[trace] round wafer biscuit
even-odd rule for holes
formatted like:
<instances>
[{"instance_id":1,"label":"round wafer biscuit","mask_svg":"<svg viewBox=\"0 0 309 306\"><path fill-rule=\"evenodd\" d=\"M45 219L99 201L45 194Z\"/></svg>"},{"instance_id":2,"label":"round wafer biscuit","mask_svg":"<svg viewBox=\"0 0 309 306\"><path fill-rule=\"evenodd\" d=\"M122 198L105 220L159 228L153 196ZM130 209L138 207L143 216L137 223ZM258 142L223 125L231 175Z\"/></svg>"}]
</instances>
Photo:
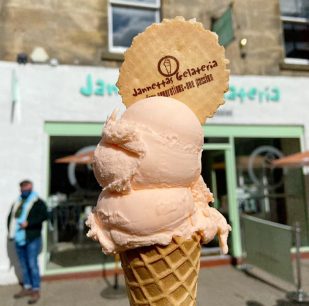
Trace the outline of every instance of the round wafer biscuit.
<instances>
[{"instance_id":1,"label":"round wafer biscuit","mask_svg":"<svg viewBox=\"0 0 309 306\"><path fill-rule=\"evenodd\" d=\"M125 53L125 58L120 70L120 74L117 84L125 106L129 106L141 99L153 96L165 96L172 97L181 101L190 107L203 124L207 117L212 117L220 105L224 103L224 94L228 89L229 72L226 68L228 61L225 57L225 49L219 45L217 35L211 31L205 30L202 24L192 20L187 21L182 17L177 17L171 20L164 19L162 23L151 25L142 33L135 37L130 48Z\"/></svg>"}]
</instances>

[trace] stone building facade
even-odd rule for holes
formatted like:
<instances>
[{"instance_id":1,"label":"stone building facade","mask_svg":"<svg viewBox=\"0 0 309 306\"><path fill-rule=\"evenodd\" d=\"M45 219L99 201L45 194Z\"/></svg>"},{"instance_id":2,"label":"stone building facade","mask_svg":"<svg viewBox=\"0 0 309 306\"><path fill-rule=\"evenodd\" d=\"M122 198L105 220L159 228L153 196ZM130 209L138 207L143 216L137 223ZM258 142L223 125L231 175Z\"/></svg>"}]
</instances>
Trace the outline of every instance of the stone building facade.
<instances>
[{"instance_id":1,"label":"stone building facade","mask_svg":"<svg viewBox=\"0 0 309 306\"><path fill-rule=\"evenodd\" d=\"M95 0L86 1L74 0L3 0L0 5L0 60L7 61L15 61L18 53L23 52L29 55L37 47L43 47L50 58L56 58L60 64L102 66L119 66L123 58L122 52L111 52L109 36L112 28L110 21L113 7L117 7L121 1ZM130 1L135 2L157 3L150 10L157 10L159 19L183 16L187 19L194 18L203 23L205 27L211 29L213 20L218 19L230 6L232 13L233 40L226 47L226 54L230 61L231 73L235 75L308 75L308 65L290 64L285 64L284 59L285 58L283 24L281 17L280 0L264 0L258 1L236 0L194 0L189 2L184 0L160 0L155 1ZM241 39L246 39L246 45L242 47L240 43ZM130 5L124 7L127 11L131 9ZM301 3L305 1L291 1Z\"/></svg>"}]
</instances>

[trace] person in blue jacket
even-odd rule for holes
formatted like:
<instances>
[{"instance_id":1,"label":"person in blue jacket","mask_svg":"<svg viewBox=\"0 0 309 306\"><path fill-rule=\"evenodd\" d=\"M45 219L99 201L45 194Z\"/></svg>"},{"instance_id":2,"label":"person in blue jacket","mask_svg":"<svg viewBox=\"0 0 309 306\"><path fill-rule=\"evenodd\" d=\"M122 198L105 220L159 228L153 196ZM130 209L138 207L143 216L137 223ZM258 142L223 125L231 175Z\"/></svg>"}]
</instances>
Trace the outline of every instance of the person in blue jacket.
<instances>
[{"instance_id":1,"label":"person in blue jacket","mask_svg":"<svg viewBox=\"0 0 309 306\"><path fill-rule=\"evenodd\" d=\"M12 206L8 219L8 229L9 239L15 240L15 247L22 274L22 281L23 287L21 291L13 296L16 298L30 296L28 303L33 304L39 300L40 296L40 285L41 281L38 263L38 256L41 250L42 244L41 234L42 224L47 218L47 208L45 203L40 199L38 195L33 189L33 183L29 180L23 180L20 184L20 195Z\"/></svg>"}]
</instances>

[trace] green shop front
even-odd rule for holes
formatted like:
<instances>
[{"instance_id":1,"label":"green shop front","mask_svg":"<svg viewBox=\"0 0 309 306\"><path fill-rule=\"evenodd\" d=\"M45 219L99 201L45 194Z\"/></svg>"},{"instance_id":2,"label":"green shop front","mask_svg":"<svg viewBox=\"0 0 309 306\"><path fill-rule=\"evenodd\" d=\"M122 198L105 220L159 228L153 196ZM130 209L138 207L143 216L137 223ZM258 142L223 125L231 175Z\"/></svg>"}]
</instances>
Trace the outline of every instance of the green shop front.
<instances>
[{"instance_id":1,"label":"green shop front","mask_svg":"<svg viewBox=\"0 0 309 306\"><path fill-rule=\"evenodd\" d=\"M296 221L300 221L303 229L303 245L308 245L307 210L304 195L304 181L302 169L294 169L286 171L285 169L271 169L267 163L271 160L303 150L304 127L300 125L289 126L257 125L251 126L220 124L205 124L204 129L205 136L202 157L202 174L205 181L212 191L215 199L214 206L224 214L233 228L229 243L231 256L238 258L243 257L242 242L242 236L240 224L240 215L245 214L283 224L292 224ZM45 274L79 271L99 270L103 267L113 267L113 258L102 254L97 243L89 240L86 236L85 218L95 204L100 191L93 176L91 167L87 164L58 164L53 161L63 156L69 156L78 152L86 152L93 149L100 138L103 123L65 123L45 122L45 130L49 140L49 178L51 220L48 225L46 233L45 266ZM221 258L217 240L203 247L203 259Z\"/></svg>"},{"instance_id":2,"label":"green shop front","mask_svg":"<svg viewBox=\"0 0 309 306\"><path fill-rule=\"evenodd\" d=\"M244 235L241 223L241 216L251 216L278 224L291 225L300 222L302 230L302 251L308 251L308 207L306 203L306 169L300 168L285 169L271 167L272 160L304 150L307 137L305 115L304 101L295 95L298 80L290 78L252 77L232 77L230 91L226 96L226 102L213 118L209 119L204 126L204 143L202 157L202 176L213 193L215 200L213 205L227 218L233 229L229 238L230 256L221 256L217 240L202 247L203 261L224 260L234 257L238 262L246 255L243 243ZM90 164L84 163L57 163L58 158L93 151L101 136L104 118L101 122L51 121L44 121L44 129L47 139L46 150L48 151L47 168L49 204L51 218L45 232L44 269L45 275L74 272L95 271L114 267L114 258L103 254L100 250L99 245L86 237L87 228L84 221L96 202L100 189L94 178ZM91 99L91 95L103 94L99 90L91 87L92 81L88 74L87 79L87 88L80 88L81 98ZM100 82L96 82L94 86L100 86Z\"/></svg>"}]
</instances>

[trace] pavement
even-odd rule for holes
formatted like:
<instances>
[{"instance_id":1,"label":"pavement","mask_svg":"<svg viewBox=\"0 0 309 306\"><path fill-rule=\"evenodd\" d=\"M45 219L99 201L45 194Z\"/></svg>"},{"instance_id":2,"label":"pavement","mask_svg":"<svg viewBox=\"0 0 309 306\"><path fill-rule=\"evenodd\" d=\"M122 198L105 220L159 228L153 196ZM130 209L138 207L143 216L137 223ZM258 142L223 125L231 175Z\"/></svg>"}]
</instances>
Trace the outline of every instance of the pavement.
<instances>
[{"instance_id":1,"label":"pavement","mask_svg":"<svg viewBox=\"0 0 309 306\"><path fill-rule=\"evenodd\" d=\"M296 289L292 285L271 277L258 270L252 269L249 275L240 269L227 265L218 267L202 268L200 272L198 284L198 306L284 306L309 305L309 303L298 304L294 302L289 301L286 296L287 292ZM128 299L121 290L124 289L124 280L121 274L119 278L120 289L115 290L111 288L115 277L82 279L76 280L46 281L42 283L42 297L36 305L41 306L105 306L129 306ZM6 285L0 287L0 306L18 306L27 305L27 298L16 300L11 296L19 290L19 285ZM309 260L302 262L303 286L304 290L309 293ZM106 294L111 292L115 298L105 298Z\"/></svg>"}]
</instances>

